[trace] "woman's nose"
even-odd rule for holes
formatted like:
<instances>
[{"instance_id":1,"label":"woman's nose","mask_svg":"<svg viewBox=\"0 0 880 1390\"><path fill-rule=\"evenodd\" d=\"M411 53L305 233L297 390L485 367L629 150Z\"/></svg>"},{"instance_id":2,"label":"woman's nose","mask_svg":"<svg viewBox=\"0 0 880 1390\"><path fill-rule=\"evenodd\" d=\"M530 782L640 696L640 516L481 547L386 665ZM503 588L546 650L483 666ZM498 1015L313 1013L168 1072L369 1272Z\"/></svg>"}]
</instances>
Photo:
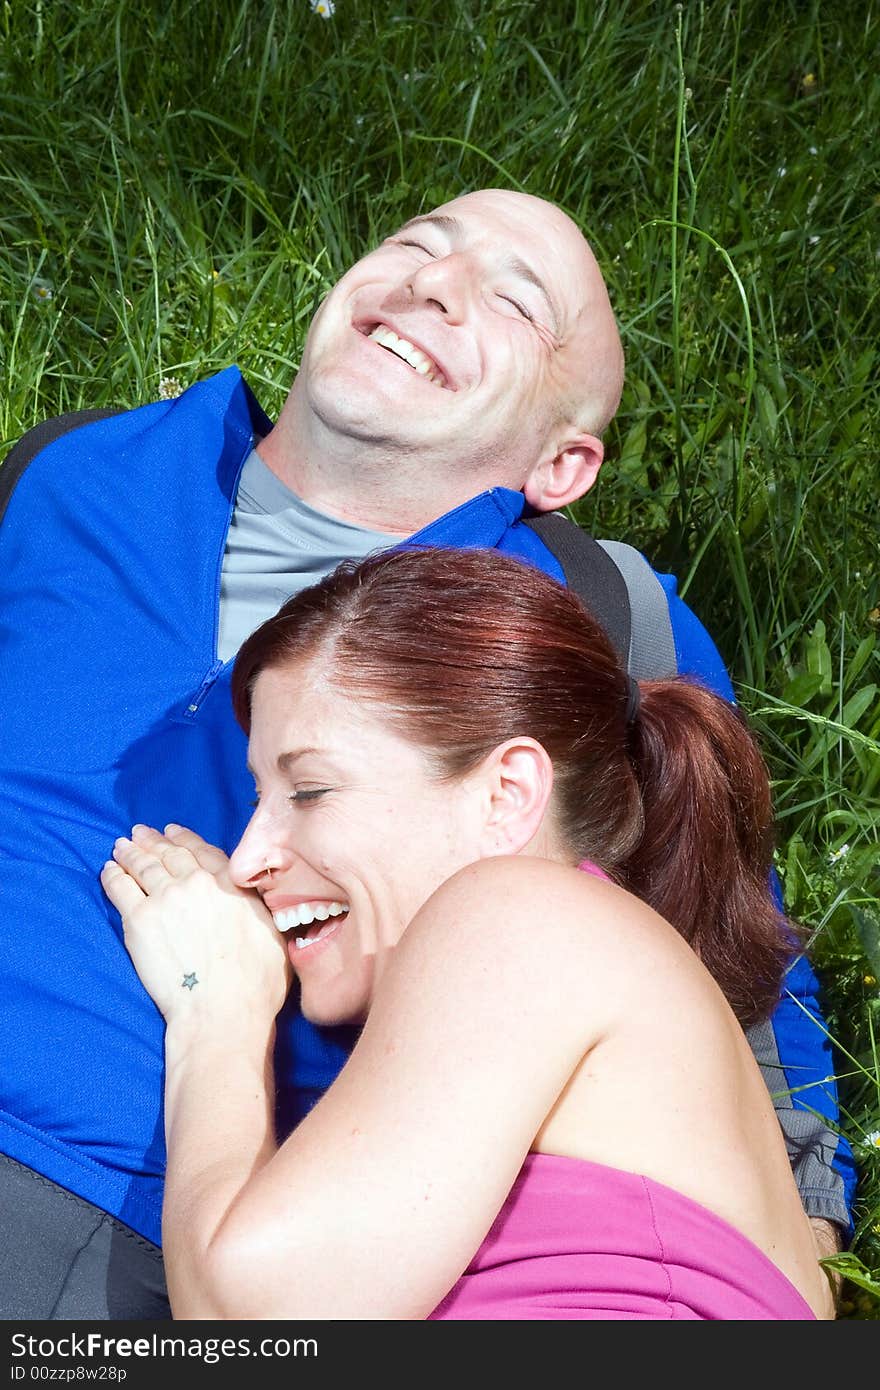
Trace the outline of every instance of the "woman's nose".
<instances>
[{"instance_id":1,"label":"woman's nose","mask_svg":"<svg viewBox=\"0 0 880 1390\"><path fill-rule=\"evenodd\" d=\"M229 860L229 872L233 882L242 887L266 889L270 886L273 869L281 868L282 852L276 837L269 833L269 826L263 824L258 811L251 819Z\"/></svg>"}]
</instances>

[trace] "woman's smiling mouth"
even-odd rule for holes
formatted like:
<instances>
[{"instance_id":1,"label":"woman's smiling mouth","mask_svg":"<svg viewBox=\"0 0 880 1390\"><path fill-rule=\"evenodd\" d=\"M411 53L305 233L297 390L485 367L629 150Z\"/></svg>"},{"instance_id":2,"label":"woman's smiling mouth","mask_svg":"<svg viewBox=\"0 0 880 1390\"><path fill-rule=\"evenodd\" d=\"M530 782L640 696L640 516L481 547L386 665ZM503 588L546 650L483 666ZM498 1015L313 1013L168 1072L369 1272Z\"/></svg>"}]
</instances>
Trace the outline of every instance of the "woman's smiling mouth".
<instances>
[{"instance_id":1,"label":"woman's smiling mouth","mask_svg":"<svg viewBox=\"0 0 880 1390\"><path fill-rule=\"evenodd\" d=\"M316 900L304 902L272 913L277 929L283 933L301 928L293 938L294 951L300 951L324 939L339 927L349 911L349 905L338 900Z\"/></svg>"}]
</instances>

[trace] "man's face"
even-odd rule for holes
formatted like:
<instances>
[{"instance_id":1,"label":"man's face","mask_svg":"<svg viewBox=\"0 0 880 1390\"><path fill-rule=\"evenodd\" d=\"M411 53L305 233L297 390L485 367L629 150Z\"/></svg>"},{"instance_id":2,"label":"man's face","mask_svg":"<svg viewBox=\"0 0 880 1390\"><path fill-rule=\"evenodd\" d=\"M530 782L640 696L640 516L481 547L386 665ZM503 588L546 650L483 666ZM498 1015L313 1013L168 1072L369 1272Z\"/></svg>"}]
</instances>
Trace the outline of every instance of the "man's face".
<instances>
[{"instance_id":1,"label":"man's face","mask_svg":"<svg viewBox=\"0 0 880 1390\"><path fill-rule=\"evenodd\" d=\"M402 454L467 481L464 497L484 486L503 484L517 488L568 425L564 403L576 390L575 375L589 343L581 319L602 280L581 234L559 210L541 200L494 189L465 195L404 226L342 276L317 313L308 339L301 369L310 406L326 426L351 438L382 445L391 457Z\"/></svg>"}]
</instances>

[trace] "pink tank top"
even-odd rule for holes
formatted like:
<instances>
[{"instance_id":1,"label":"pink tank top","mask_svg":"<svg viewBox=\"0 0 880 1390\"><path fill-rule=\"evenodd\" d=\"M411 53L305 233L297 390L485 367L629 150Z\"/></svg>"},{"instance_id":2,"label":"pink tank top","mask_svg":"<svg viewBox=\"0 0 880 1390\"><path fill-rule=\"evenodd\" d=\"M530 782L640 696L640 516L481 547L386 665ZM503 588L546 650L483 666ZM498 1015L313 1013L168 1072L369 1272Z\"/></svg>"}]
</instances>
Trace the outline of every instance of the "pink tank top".
<instances>
[{"instance_id":1,"label":"pink tank top","mask_svg":"<svg viewBox=\"0 0 880 1390\"><path fill-rule=\"evenodd\" d=\"M465 1273L430 1316L433 1320L642 1319L687 1320L815 1320L813 1312L795 1287L756 1245L721 1218L683 1194L643 1176L577 1158L530 1153L487 1238ZM609 882L609 875L588 860L577 867Z\"/></svg>"},{"instance_id":2,"label":"pink tank top","mask_svg":"<svg viewBox=\"0 0 880 1390\"><path fill-rule=\"evenodd\" d=\"M790 1281L749 1239L697 1202L649 1178L585 1160L544 1154L530 1154L486 1239L468 1269L430 1316L433 1320L815 1320L812 1310Z\"/></svg>"},{"instance_id":3,"label":"pink tank top","mask_svg":"<svg viewBox=\"0 0 880 1390\"><path fill-rule=\"evenodd\" d=\"M609 875L597 865L588 860L583 860L577 865L578 869L591 875L606 881L611 882Z\"/></svg>"}]
</instances>

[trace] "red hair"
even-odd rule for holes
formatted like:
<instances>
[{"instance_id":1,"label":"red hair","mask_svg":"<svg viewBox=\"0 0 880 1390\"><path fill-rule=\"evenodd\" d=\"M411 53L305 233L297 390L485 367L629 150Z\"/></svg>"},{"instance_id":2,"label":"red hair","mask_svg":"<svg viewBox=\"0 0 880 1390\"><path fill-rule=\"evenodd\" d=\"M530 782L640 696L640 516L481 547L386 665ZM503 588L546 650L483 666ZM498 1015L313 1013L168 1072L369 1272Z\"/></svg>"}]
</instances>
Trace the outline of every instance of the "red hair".
<instances>
[{"instance_id":1,"label":"red hair","mask_svg":"<svg viewBox=\"0 0 880 1390\"><path fill-rule=\"evenodd\" d=\"M236 717L249 734L251 690L260 671L317 659L331 682L350 696L376 705L384 722L435 758L439 774L454 779L474 769L490 751L509 738L528 734L542 744L554 764L554 812L573 859L590 858L668 919L701 956L744 1026L760 1020L775 1007L796 932L779 913L770 895L771 801L767 773L758 747L735 708L708 690L680 679L641 683L639 713L628 723L629 679L604 631L571 591L532 567L494 551L409 548L389 551L361 563L346 562L321 582L295 596L246 640L236 661L232 685Z\"/></svg>"}]
</instances>

